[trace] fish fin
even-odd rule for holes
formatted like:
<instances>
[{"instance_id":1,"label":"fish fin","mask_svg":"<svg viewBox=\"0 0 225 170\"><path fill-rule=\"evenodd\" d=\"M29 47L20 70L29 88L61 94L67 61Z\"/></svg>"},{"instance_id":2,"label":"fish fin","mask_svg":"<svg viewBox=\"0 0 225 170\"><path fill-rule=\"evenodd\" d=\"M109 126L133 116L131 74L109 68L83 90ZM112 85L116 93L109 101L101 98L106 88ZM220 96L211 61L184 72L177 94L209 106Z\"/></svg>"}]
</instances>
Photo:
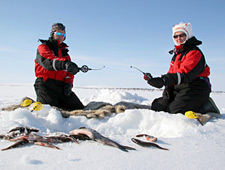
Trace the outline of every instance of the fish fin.
<instances>
[{"instance_id":1,"label":"fish fin","mask_svg":"<svg viewBox=\"0 0 225 170\"><path fill-rule=\"evenodd\" d=\"M51 148L60 149L60 148L56 146L46 142L34 142L35 145L37 145Z\"/></svg>"}]
</instances>

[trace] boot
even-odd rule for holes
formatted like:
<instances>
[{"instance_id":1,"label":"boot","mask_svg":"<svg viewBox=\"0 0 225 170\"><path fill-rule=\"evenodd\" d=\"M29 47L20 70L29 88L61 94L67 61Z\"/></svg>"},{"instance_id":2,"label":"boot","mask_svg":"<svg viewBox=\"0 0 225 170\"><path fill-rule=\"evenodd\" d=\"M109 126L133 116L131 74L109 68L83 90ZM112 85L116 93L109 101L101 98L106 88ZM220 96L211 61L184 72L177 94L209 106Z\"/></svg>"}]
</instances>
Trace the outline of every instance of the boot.
<instances>
[{"instance_id":1,"label":"boot","mask_svg":"<svg viewBox=\"0 0 225 170\"><path fill-rule=\"evenodd\" d=\"M208 101L202 106L199 112L202 113L202 114L211 112L212 113L220 114L220 112L215 103L211 97L209 97Z\"/></svg>"}]
</instances>

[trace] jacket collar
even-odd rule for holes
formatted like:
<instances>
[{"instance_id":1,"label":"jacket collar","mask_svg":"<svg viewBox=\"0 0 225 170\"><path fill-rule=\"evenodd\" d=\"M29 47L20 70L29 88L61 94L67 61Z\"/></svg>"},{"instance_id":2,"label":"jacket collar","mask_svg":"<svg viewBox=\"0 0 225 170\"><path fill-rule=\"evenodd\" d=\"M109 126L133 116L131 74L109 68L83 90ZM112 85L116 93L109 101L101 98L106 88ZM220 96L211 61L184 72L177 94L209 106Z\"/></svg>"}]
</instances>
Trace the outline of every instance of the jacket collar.
<instances>
[{"instance_id":1,"label":"jacket collar","mask_svg":"<svg viewBox=\"0 0 225 170\"><path fill-rule=\"evenodd\" d=\"M38 40L42 43L47 43L48 42L55 46L57 46L62 48L66 48L69 46L67 44L63 42L60 44L59 41L55 40L51 38L50 38L47 40L40 39Z\"/></svg>"},{"instance_id":2,"label":"jacket collar","mask_svg":"<svg viewBox=\"0 0 225 170\"><path fill-rule=\"evenodd\" d=\"M176 53L175 54L181 53L185 51L191 47L193 46L197 46L202 44L202 42L198 40L197 40L195 36L193 36L193 37L189 39L183 44L177 46L176 45L174 49L169 51L170 54Z\"/></svg>"}]
</instances>

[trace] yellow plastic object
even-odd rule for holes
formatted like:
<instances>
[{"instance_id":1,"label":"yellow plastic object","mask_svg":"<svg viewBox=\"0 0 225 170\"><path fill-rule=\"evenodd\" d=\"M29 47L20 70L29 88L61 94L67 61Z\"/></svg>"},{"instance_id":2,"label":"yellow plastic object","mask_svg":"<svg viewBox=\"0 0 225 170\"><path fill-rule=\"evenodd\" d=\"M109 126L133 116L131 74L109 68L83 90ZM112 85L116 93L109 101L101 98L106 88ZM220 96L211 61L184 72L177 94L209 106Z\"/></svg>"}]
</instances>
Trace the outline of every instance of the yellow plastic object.
<instances>
[{"instance_id":1,"label":"yellow plastic object","mask_svg":"<svg viewBox=\"0 0 225 170\"><path fill-rule=\"evenodd\" d=\"M186 113L185 111L185 116L190 119L197 119L197 114L196 116L195 112L191 111L187 111Z\"/></svg>"},{"instance_id":2,"label":"yellow plastic object","mask_svg":"<svg viewBox=\"0 0 225 170\"><path fill-rule=\"evenodd\" d=\"M190 119L197 119L197 120L203 127L203 123L200 121L195 112L191 111L187 111L186 113L185 111L185 116Z\"/></svg>"},{"instance_id":3,"label":"yellow plastic object","mask_svg":"<svg viewBox=\"0 0 225 170\"><path fill-rule=\"evenodd\" d=\"M32 111L35 110L36 111L40 111L43 107L43 106L41 102L36 102L33 104L33 108Z\"/></svg>"},{"instance_id":4,"label":"yellow plastic object","mask_svg":"<svg viewBox=\"0 0 225 170\"><path fill-rule=\"evenodd\" d=\"M21 104L22 107L26 107L32 104L33 102L33 101L29 99L25 99L27 100L24 100Z\"/></svg>"}]
</instances>

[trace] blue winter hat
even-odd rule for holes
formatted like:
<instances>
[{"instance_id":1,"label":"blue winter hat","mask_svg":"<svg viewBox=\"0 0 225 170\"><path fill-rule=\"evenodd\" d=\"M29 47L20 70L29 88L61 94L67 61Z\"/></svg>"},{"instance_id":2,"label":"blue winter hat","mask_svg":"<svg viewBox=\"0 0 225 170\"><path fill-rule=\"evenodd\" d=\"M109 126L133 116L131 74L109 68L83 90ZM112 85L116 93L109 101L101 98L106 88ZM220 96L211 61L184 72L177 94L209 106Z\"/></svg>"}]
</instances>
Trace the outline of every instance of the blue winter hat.
<instances>
[{"instance_id":1,"label":"blue winter hat","mask_svg":"<svg viewBox=\"0 0 225 170\"><path fill-rule=\"evenodd\" d=\"M50 37L53 37L54 32L58 30L62 30L65 31L65 26L61 23L54 23L52 26L51 30Z\"/></svg>"}]
</instances>

